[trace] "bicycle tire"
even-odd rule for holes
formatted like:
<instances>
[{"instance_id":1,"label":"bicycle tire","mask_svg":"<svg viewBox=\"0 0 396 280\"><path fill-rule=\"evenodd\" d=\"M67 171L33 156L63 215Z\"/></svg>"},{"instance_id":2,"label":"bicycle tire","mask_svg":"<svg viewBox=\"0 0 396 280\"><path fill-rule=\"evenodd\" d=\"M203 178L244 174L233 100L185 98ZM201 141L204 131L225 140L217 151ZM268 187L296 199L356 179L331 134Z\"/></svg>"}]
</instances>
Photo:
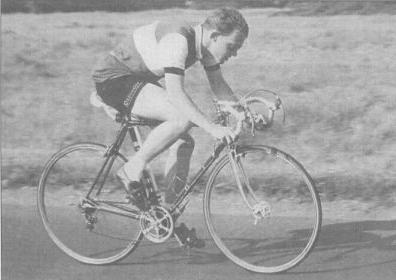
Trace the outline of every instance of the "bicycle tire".
<instances>
[{"instance_id":1,"label":"bicycle tire","mask_svg":"<svg viewBox=\"0 0 396 280\"><path fill-rule=\"evenodd\" d=\"M225 155L216 163L209 177L204 194L204 217L209 232L218 248L232 261L243 268L253 272L269 274L283 272L294 267L303 261L313 249L319 235L322 221L322 212L320 199L312 178L300 163L290 155L276 148L262 145L254 146L239 146L236 150L236 156L238 160L237 168L232 169L229 156ZM259 219L260 224L252 226L255 221L251 206L270 205L271 217ZM237 183L231 183L240 178L243 194ZM253 191L255 199L251 198ZM236 223L237 227L230 225ZM238 173L235 177L235 169ZM264 184L264 188L259 187Z\"/></svg>"},{"instance_id":2,"label":"bicycle tire","mask_svg":"<svg viewBox=\"0 0 396 280\"><path fill-rule=\"evenodd\" d=\"M46 164L40 178L37 195L39 212L45 229L53 242L66 254L78 261L87 264L101 265L113 263L122 259L132 252L138 245L143 236L137 221L131 223L130 218L122 220L122 218L97 209L92 206L92 213L88 213L89 208L82 214L80 201L84 198L89 187L105 159L106 146L94 143L77 143L69 146L55 153ZM125 203L126 192L122 186L114 182L114 174L110 172L107 181L98 197L122 203L123 207L134 207ZM122 164L127 161L124 156L118 153L113 164ZM97 219L94 229L87 229L89 223L86 217L93 220ZM129 237L130 231L134 233ZM125 234L122 230L128 230Z\"/></svg>"}]
</instances>

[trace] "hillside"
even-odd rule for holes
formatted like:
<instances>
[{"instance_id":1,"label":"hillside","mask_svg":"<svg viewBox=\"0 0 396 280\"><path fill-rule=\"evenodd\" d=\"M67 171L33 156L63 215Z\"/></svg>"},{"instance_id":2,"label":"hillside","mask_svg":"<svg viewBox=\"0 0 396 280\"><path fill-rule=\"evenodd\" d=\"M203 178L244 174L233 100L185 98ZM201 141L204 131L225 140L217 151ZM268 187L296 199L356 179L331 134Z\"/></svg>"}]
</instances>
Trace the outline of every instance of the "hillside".
<instances>
[{"instance_id":1,"label":"hillside","mask_svg":"<svg viewBox=\"0 0 396 280\"><path fill-rule=\"evenodd\" d=\"M339 197L348 198L390 200L395 195L396 133L394 126L396 119L395 77L396 73L396 17L392 15L308 17L280 16L272 17L275 10L243 10L251 27L251 36L238 57L222 68L225 76L234 89L267 88L278 92L283 97L287 111L287 123L283 126L279 120L273 129L257 136L255 141L275 145L291 153L303 163L312 174L326 197L332 199ZM117 14L102 12L78 13L59 13L42 15L28 14L11 14L2 16L2 171L3 187L14 187L36 184L39 173L49 155L61 147L76 141L86 140L110 143L117 127L101 112L89 105L88 97L92 87L90 72L95 61L107 52L134 27L157 19L173 17L188 18L196 22L203 20L206 11L181 10L149 11ZM209 87L198 65L187 72L187 90L208 114L214 113L208 97ZM211 148L211 139L196 128L193 133L198 139L193 168L197 168L207 150Z\"/></svg>"},{"instance_id":2,"label":"hillside","mask_svg":"<svg viewBox=\"0 0 396 280\"><path fill-rule=\"evenodd\" d=\"M70 12L102 11L117 12L126 12L156 9L183 8L203 10L212 9L225 6L231 6L239 9L258 8L281 8L284 9L277 14L281 15L298 15L302 16L335 15L346 14L350 15L359 14L363 15L376 14L396 14L396 2L392 0L361 0L347 1L329 0L325 1L311 0L115 0L66 0L3 0L1 3L2 13L37 13Z\"/></svg>"}]
</instances>

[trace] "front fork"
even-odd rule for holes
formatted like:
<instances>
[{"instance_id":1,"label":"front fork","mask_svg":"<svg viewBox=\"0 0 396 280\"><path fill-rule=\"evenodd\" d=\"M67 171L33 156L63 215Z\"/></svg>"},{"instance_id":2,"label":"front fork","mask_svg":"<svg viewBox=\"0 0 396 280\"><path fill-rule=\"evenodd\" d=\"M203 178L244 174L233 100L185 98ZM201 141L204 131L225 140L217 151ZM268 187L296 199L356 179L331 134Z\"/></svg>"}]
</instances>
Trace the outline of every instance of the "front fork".
<instances>
[{"instance_id":1,"label":"front fork","mask_svg":"<svg viewBox=\"0 0 396 280\"><path fill-rule=\"evenodd\" d=\"M246 173L246 170L243 165L243 159L246 155L246 153L237 151L237 146L233 145L229 145L228 154L229 160L231 164L232 170L240 193L246 205L250 210L254 219L255 226L258 222L258 221L271 215L271 207L269 203L264 200L260 200L256 195L250 183L249 178L249 174Z\"/></svg>"}]
</instances>

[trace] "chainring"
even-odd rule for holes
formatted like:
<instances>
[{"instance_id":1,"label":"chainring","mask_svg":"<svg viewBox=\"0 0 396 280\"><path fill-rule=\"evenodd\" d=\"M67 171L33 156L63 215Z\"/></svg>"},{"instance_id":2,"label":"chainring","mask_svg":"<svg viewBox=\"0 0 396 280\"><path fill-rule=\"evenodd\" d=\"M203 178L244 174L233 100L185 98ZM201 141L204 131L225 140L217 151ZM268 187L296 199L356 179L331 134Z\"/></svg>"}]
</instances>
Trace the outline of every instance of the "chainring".
<instances>
[{"instance_id":1,"label":"chainring","mask_svg":"<svg viewBox=\"0 0 396 280\"><path fill-rule=\"evenodd\" d=\"M167 240L173 234L174 226L174 221L172 216L167 209L161 206L153 206L147 211L143 213L140 218L140 225L142 232L147 239L155 243L161 243Z\"/></svg>"}]
</instances>

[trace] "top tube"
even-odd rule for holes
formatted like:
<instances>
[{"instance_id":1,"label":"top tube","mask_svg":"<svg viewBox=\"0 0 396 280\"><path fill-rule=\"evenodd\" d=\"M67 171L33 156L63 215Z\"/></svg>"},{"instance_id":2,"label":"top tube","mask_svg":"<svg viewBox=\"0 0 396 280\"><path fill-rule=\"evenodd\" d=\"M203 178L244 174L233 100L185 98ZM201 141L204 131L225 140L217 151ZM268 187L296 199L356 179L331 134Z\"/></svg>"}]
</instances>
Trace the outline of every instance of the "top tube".
<instances>
[{"instance_id":1,"label":"top tube","mask_svg":"<svg viewBox=\"0 0 396 280\"><path fill-rule=\"evenodd\" d=\"M119 123L125 124L132 127L133 126L156 126L158 125L163 122L161 121L150 119L140 117L131 113L129 114L123 114L119 112L118 112L115 117L115 121Z\"/></svg>"}]
</instances>

